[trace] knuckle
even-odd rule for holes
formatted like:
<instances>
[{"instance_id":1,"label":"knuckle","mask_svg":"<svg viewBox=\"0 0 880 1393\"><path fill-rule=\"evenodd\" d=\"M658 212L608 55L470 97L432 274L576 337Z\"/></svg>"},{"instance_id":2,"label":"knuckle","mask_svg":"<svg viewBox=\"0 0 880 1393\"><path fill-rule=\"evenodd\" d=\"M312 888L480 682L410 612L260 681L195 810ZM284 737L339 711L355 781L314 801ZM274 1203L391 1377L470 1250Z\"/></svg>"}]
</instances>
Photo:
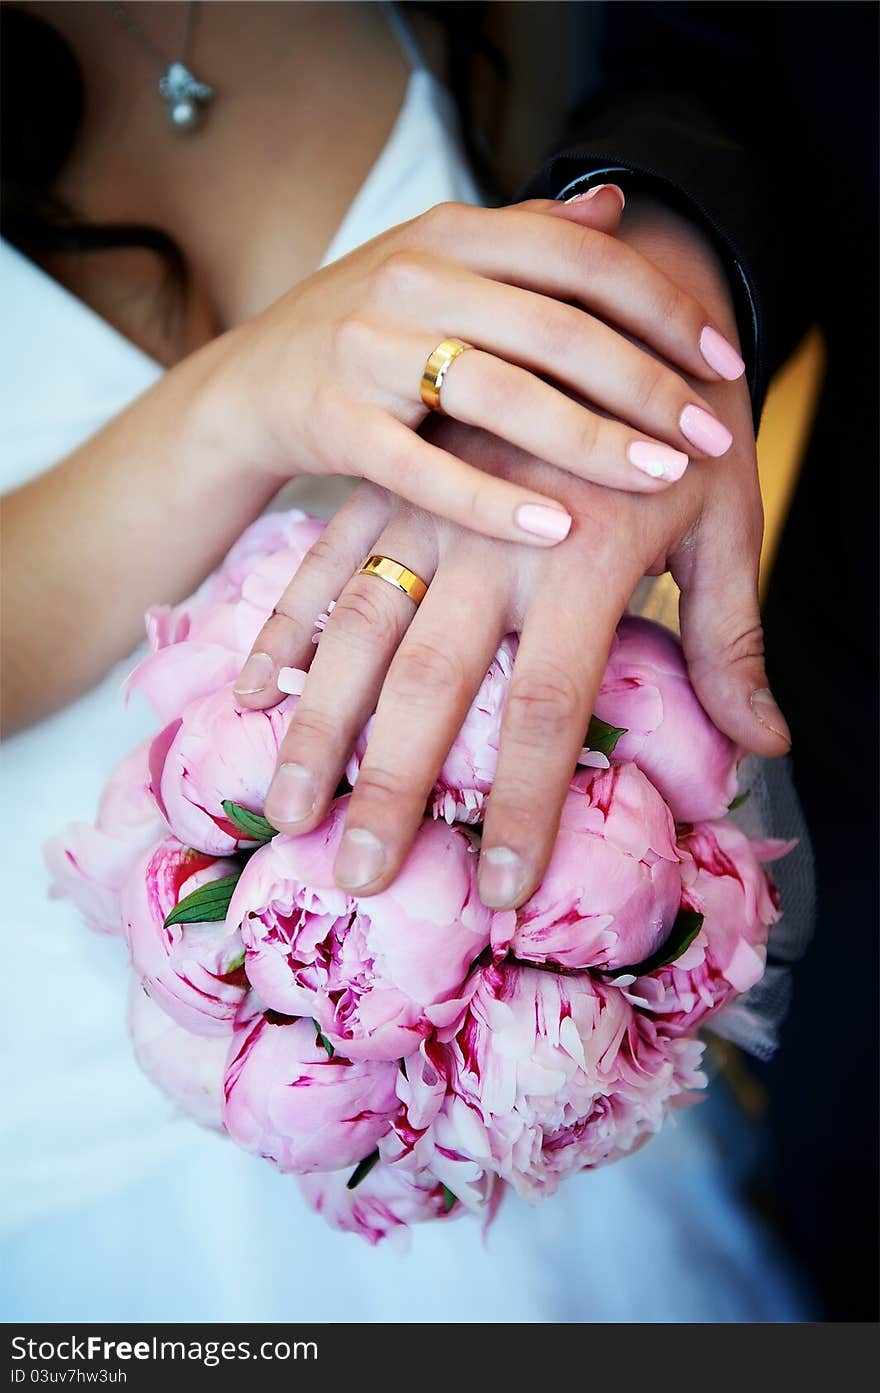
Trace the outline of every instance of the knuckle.
<instances>
[{"instance_id":1,"label":"knuckle","mask_svg":"<svg viewBox=\"0 0 880 1393\"><path fill-rule=\"evenodd\" d=\"M393 800L395 805L399 804L401 793L401 775L378 765L371 765L365 762L359 771L354 796L359 804L366 799L374 801L384 801Z\"/></svg>"},{"instance_id":2,"label":"knuckle","mask_svg":"<svg viewBox=\"0 0 880 1393\"><path fill-rule=\"evenodd\" d=\"M690 297L673 282L665 277L661 277L658 282L653 301L653 313L658 323L669 323L681 327L687 327L689 320L688 311L692 303Z\"/></svg>"},{"instance_id":3,"label":"knuckle","mask_svg":"<svg viewBox=\"0 0 880 1393\"><path fill-rule=\"evenodd\" d=\"M326 574L335 576L345 563L345 559L334 539L332 526L319 535L306 554L300 568L300 573L304 570L322 575Z\"/></svg>"},{"instance_id":4,"label":"knuckle","mask_svg":"<svg viewBox=\"0 0 880 1393\"><path fill-rule=\"evenodd\" d=\"M677 395L673 400L672 384L674 380L666 370L653 360L649 360L641 366L637 376L632 385L632 394L636 408L647 415L664 414L664 408L672 402L673 410Z\"/></svg>"},{"instance_id":5,"label":"knuckle","mask_svg":"<svg viewBox=\"0 0 880 1393\"><path fill-rule=\"evenodd\" d=\"M376 330L371 324L356 315L342 317L336 326L334 336L334 351L338 359L347 362L355 361L359 366L368 361L376 340Z\"/></svg>"},{"instance_id":6,"label":"knuckle","mask_svg":"<svg viewBox=\"0 0 880 1393\"><path fill-rule=\"evenodd\" d=\"M304 700L300 700L296 708L284 745L280 758L290 755L295 749L302 749L307 746L331 744L337 737L337 730L335 724L321 707L306 705Z\"/></svg>"},{"instance_id":7,"label":"knuckle","mask_svg":"<svg viewBox=\"0 0 880 1393\"><path fill-rule=\"evenodd\" d=\"M431 282L432 270L430 259L414 251L397 249L386 258L374 275L374 286L379 299L384 303L404 304L423 293Z\"/></svg>"},{"instance_id":8,"label":"knuckle","mask_svg":"<svg viewBox=\"0 0 880 1393\"><path fill-rule=\"evenodd\" d=\"M615 256L615 240L593 229L571 227L575 235L571 241L571 258L573 271L581 274L586 270L596 279L604 279L613 268Z\"/></svg>"},{"instance_id":9,"label":"knuckle","mask_svg":"<svg viewBox=\"0 0 880 1393\"><path fill-rule=\"evenodd\" d=\"M325 633L334 639L358 647L373 647L389 629L392 619L388 602L384 593L388 588L384 583L380 586L374 578L364 577L352 581L342 593L336 604Z\"/></svg>"},{"instance_id":10,"label":"knuckle","mask_svg":"<svg viewBox=\"0 0 880 1393\"><path fill-rule=\"evenodd\" d=\"M585 408L577 408L578 414L575 442L575 459L580 463L591 456L600 442L600 418L591 411Z\"/></svg>"},{"instance_id":11,"label":"knuckle","mask_svg":"<svg viewBox=\"0 0 880 1393\"><path fill-rule=\"evenodd\" d=\"M460 660L451 652L443 649L439 644L423 640L406 643L400 650L395 661L391 676L392 689L397 697L408 702L441 698L458 692L463 684L463 673Z\"/></svg>"},{"instance_id":12,"label":"knuckle","mask_svg":"<svg viewBox=\"0 0 880 1393\"><path fill-rule=\"evenodd\" d=\"M582 341L582 330L583 316L561 305L551 304L533 330L543 358L552 363L569 359Z\"/></svg>"},{"instance_id":13,"label":"knuckle","mask_svg":"<svg viewBox=\"0 0 880 1393\"><path fill-rule=\"evenodd\" d=\"M566 736L578 718L581 703L576 684L570 674L563 668L544 663L539 675L526 674L518 678L514 676L508 696L505 725L515 739L529 746L554 744Z\"/></svg>"},{"instance_id":14,"label":"knuckle","mask_svg":"<svg viewBox=\"0 0 880 1393\"><path fill-rule=\"evenodd\" d=\"M421 234L425 236L429 242L434 242L436 238L443 238L472 211L467 205L453 201L445 201L432 206L416 220Z\"/></svg>"}]
</instances>

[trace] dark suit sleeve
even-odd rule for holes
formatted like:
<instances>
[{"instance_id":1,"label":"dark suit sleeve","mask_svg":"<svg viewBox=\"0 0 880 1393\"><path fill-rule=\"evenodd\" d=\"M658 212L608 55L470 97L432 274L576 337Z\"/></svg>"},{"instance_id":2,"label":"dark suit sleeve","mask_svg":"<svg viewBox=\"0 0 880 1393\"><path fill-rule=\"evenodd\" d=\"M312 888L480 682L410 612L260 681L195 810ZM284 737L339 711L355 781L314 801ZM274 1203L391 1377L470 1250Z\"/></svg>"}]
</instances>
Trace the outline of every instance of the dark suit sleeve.
<instances>
[{"instance_id":1,"label":"dark suit sleeve","mask_svg":"<svg viewBox=\"0 0 880 1393\"><path fill-rule=\"evenodd\" d=\"M804 176L796 113L787 93L777 4L617 3L604 5L599 57L600 85L575 112L557 150L524 190L526 197L568 197L599 182L616 181L627 191L648 190L699 223L713 238L726 267L736 309L756 425L770 377L808 325L792 288L798 284L797 264L809 251L794 226L795 189Z\"/></svg>"}]
</instances>

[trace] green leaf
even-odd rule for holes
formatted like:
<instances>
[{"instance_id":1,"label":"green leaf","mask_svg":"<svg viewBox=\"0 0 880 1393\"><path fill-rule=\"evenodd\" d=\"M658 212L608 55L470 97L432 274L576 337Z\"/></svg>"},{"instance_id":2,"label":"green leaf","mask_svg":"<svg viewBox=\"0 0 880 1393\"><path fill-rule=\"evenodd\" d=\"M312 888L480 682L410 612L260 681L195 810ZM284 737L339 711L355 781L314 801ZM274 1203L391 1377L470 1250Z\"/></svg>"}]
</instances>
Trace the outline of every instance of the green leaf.
<instances>
[{"instance_id":1,"label":"green leaf","mask_svg":"<svg viewBox=\"0 0 880 1393\"><path fill-rule=\"evenodd\" d=\"M347 1182L346 1188L353 1191L365 1178L379 1160L379 1152L376 1150L361 1161L357 1166Z\"/></svg>"},{"instance_id":2,"label":"green leaf","mask_svg":"<svg viewBox=\"0 0 880 1393\"><path fill-rule=\"evenodd\" d=\"M667 939L655 953L638 964L614 970L614 977L624 974L638 976L647 975L661 968L672 964L683 955L693 942L700 931L704 920L704 915L696 911L685 909L680 909Z\"/></svg>"},{"instance_id":3,"label":"green leaf","mask_svg":"<svg viewBox=\"0 0 880 1393\"><path fill-rule=\"evenodd\" d=\"M594 715L590 719L588 731L586 736L585 745L588 749L600 752L608 756L613 753L621 736L627 733L627 728L618 728L608 724Z\"/></svg>"},{"instance_id":4,"label":"green leaf","mask_svg":"<svg viewBox=\"0 0 880 1393\"><path fill-rule=\"evenodd\" d=\"M228 962L225 969L227 975L237 971L244 966L246 958L246 951L243 947L241 952Z\"/></svg>"},{"instance_id":5,"label":"green leaf","mask_svg":"<svg viewBox=\"0 0 880 1393\"><path fill-rule=\"evenodd\" d=\"M457 1196L443 1183L442 1188L444 1204L443 1203L444 1213L448 1214L458 1202Z\"/></svg>"},{"instance_id":6,"label":"green leaf","mask_svg":"<svg viewBox=\"0 0 880 1393\"><path fill-rule=\"evenodd\" d=\"M312 1023L315 1027L317 1040L325 1049L329 1058L334 1058L334 1049L332 1045L322 1032L317 1021L312 1018Z\"/></svg>"},{"instance_id":7,"label":"green leaf","mask_svg":"<svg viewBox=\"0 0 880 1393\"><path fill-rule=\"evenodd\" d=\"M743 806L747 802L751 796L752 790L749 788L735 797L728 806L728 812L732 812Z\"/></svg>"},{"instance_id":8,"label":"green leaf","mask_svg":"<svg viewBox=\"0 0 880 1393\"><path fill-rule=\"evenodd\" d=\"M240 871L202 886L181 900L165 919L164 924L166 928L179 923L183 924L219 921L225 919L235 886L240 876Z\"/></svg>"},{"instance_id":9,"label":"green leaf","mask_svg":"<svg viewBox=\"0 0 880 1393\"><path fill-rule=\"evenodd\" d=\"M222 805L228 819L236 828L242 832L246 839L263 843L270 841L276 834L276 829L270 824L266 818L247 809L229 800L223 800Z\"/></svg>"}]
</instances>

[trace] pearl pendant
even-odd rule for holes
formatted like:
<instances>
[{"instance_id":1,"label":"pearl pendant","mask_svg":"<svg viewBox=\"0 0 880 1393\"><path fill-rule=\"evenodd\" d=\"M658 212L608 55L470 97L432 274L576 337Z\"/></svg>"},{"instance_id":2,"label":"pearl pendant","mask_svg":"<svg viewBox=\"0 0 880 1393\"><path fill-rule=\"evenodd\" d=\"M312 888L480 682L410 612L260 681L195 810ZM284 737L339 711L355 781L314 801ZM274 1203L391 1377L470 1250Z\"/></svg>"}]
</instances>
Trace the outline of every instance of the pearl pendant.
<instances>
[{"instance_id":1,"label":"pearl pendant","mask_svg":"<svg viewBox=\"0 0 880 1393\"><path fill-rule=\"evenodd\" d=\"M214 89L211 85L198 81L181 63L173 62L159 82L159 91L168 108L169 119L173 128L180 132L193 131L201 122L204 107L214 98Z\"/></svg>"}]
</instances>

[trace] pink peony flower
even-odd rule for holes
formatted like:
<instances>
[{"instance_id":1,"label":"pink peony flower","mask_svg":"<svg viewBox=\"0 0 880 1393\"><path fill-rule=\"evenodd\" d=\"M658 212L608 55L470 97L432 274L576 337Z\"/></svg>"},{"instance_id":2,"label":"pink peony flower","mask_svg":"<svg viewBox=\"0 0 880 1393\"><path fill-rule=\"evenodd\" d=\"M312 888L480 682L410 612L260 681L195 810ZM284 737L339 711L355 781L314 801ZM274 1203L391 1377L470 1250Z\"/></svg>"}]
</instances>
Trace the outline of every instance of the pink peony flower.
<instances>
[{"instance_id":1,"label":"pink peony flower","mask_svg":"<svg viewBox=\"0 0 880 1393\"><path fill-rule=\"evenodd\" d=\"M617 988L599 983L587 974L565 975L505 963L476 971L466 1017L448 1042L426 1041L418 1053L406 1060L397 1087L404 1109L379 1147L383 1160L406 1169L430 1169L465 1205L472 1205L485 1172L506 1179L519 1194L534 1198L552 1194L567 1174L599 1165L628 1152L659 1127L669 1106L691 1101L690 1091L706 1084L698 1069L702 1046L698 1042L663 1039L651 1021L640 1019Z\"/></svg>"},{"instance_id":2,"label":"pink peony flower","mask_svg":"<svg viewBox=\"0 0 880 1393\"><path fill-rule=\"evenodd\" d=\"M156 606L147 611L146 622L151 648L155 651L184 641L207 638L218 610L236 605L243 599L253 608L263 611L257 630L268 617L283 590L327 524L294 508L286 512L265 513L249 526L233 546L222 563L187 600L174 607ZM274 589L266 593L266 580Z\"/></svg>"},{"instance_id":3,"label":"pink peony flower","mask_svg":"<svg viewBox=\"0 0 880 1393\"><path fill-rule=\"evenodd\" d=\"M487 797L491 789L496 770L502 717L518 644L518 636L511 634L504 637L439 773L429 800L430 815L451 824L455 822L473 824L482 822ZM356 781L372 727L372 718L357 742L347 769L347 779L353 786Z\"/></svg>"},{"instance_id":4,"label":"pink peony flower","mask_svg":"<svg viewBox=\"0 0 880 1393\"><path fill-rule=\"evenodd\" d=\"M540 963L551 962L573 969L622 966L637 963L655 951L668 935L680 906L681 878L672 814L655 788L634 764L623 764L604 770L578 772L566 797L560 829L548 869L537 891L518 911L498 914L493 921L493 947L499 957L509 949L519 959Z\"/></svg>"},{"instance_id":5,"label":"pink peony flower","mask_svg":"<svg viewBox=\"0 0 880 1393\"><path fill-rule=\"evenodd\" d=\"M222 805L225 799L261 814L280 746L299 698L287 697L276 706L264 711L244 710L237 705L231 684L187 706L165 757L161 777L161 797L171 830L185 844L215 855L227 855L241 846L253 845L228 818Z\"/></svg>"},{"instance_id":6,"label":"pink peony flower","mask_svg":"<svg viewBox=\"0 0 880 1393\"><path fill-rule=\"evenodd\" d=\"M413 1225L430 1220L455 1219L466 1211L435 1178L427 1175L419 1177L395 1167L378 1163L354 1190L346 1188L353 1171L346 1169L332 1173L314 1174L298 1178L298 1185L308 1204L334 1229L357 1234L373 1245L388 1237L403 1246Z\"/></svg>"},{"instance_id":7,"label":"pink peony flower","mask_svg":"<svg viewBox=\"0 0 880 1393\"><path fill-rule=\"evenodd\" d=\"M225 1078L224 1122L230 1137L246 1150L273 1160L281 1170L305 1174L314 1171L332 1171L355 1165L372 1153L398 1107L395 1089L398 1066L394 1063L367 1061L352 1063L334 1055L332 1059L317 1038L314 1023L304 1020L276 1023L266 1016L237 1035Z\"/></svg>"},{"instance_id":8,"label":"pink peony flower","mask_svg":"<svg viewBox=\"0 0 880 1393\"><path fill-rule=\"evenodd\" d=\"M163 725L177 717L190 702L235 681L245 658L281 594L326 524L294 509L287 513L269 513L250 526L232 549L222 564L189 599L172 609L165 605L147 611L146 623L151 652L135 669L126 683L128 693L140 692Z\"/></svg>"},{"instance_id":9,"label":"pink peony flower","mask_svg":"<svg viewBox=\"0 0 880 1393\"><path fill-rule=\"evenodd\" d=\"M137 979L132 979L129 1001L129 1030L138 1064L150 1080L177 1103L183 1112L204 1126L222 1130L223 1082L228 1052L228 1039L193 1035L176 1023L150 999Z\"/></svg>"},{"instance_id":10,"label":"pink peony flower","mask_svg":"<svg viewBox=\"0 0 880 1393\"><path fill-rule=\"evenodd\" d=\"M679 639L662 627L642 618L626 617L619 624L595 707L595 715L608 724L626 730L613 751L614 760L634 761L662 794L677 821L689 822L723 817L737 792L737 765L742 753L710 720L691 686Z\"/></svg>"},{"instance_id":11,"label":"pink peony flower","mask_svg":"<svg viewBox=\"0 0 880 1393\"><path fill-rule=\"evenodd\" d=\"M182 899L201 887L239 871L237 864L188 849L173 837L167 837L135 864L121 892L122 915L134 970L147 993L174 1021L196 1034L230 1034L237 1025L237 1016L248 986L243 969L244 949L238 929L230 929L225 921L163 925L166 918Z\"/></svg>"},{"instance_id":12,"label":"pink peony flower","mask_svg":"<svg viewBox=\"0 0 880 1393\"><path fill-rule=\"evenodd\" d=\"M424 821L401 873L385 892L358 900L335 886L332 869L349 799L337 800L321 827L299 837L279 836L252 856L236 888L229 910L229 923L240 927L247 950L246 969L250 980L266 1004L288 1015L313 1015L334 1048L348 1058L396 1060L413 1051L435 1025L447 1023L460 1007L456 1000L472 962L488 946L491 916L476 892L474 845L470 834L462 828Z\"/></svg>"},{"instance_id":13,"label":"pink peony flower","mask_svg":"<svg viewBox=\"0 0 880 1393\"><path fill-rule=\"evenodd\" d=\"M672 964L637 979L626 991L629 999L662 1019L663 1030L677 1034L692 1033L700 1023L715 1013L734 996L743 993L759 981L765 969L767 940L771 926L779 920L778 895L761 862L776 859L791 849L793 843L751 841L733 823L722 821L696 825L681 838L680 847L685 857L682 868L683 906L705 915L700 931L683 955Z\"/></svg>"},{"instance_id":14,"label":"pink peony flower","mask_svg":"<svg viewBox=\"0 0 880 1393\"><path fill-rule=\"evenodd\" d=\"M51 878L51 895L72 899L90 928L101 933L121 934L123 930L119 899L121 887L143 850L168 830L153 792L149 763L150 740L146 740L136 747L114 770L101 797L95 824L81 823L71 824L45 845L44 856Z\"/></svg>"}]
</instances>

